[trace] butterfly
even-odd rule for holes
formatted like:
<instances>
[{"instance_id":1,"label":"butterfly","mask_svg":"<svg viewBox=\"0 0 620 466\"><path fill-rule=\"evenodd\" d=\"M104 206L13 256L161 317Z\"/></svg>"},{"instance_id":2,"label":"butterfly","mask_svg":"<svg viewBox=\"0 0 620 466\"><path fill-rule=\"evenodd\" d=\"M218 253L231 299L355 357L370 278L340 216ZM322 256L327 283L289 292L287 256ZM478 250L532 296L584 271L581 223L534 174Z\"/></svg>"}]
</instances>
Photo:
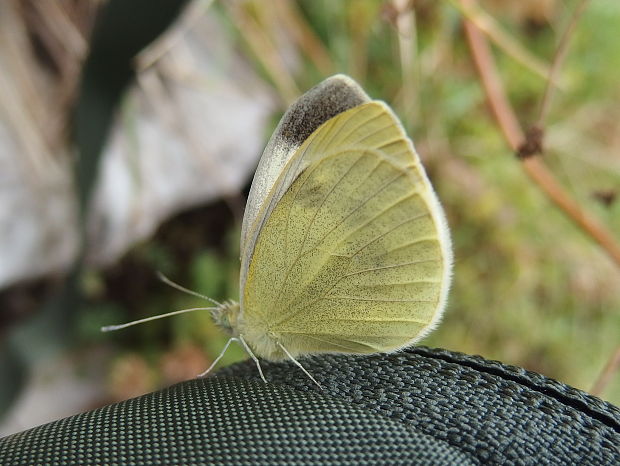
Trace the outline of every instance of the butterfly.
<instances>
[{"instance_id":1,"label":"butterfly","mask_svg":"<svg viewBox=\"0 0 620 466\"><path fill-rule=\"evenodd\" d=\"M412 345L436 327L445 308L451 277L451 243L444 213L411 142L393 111L383 101L371 100L355 81L344 75L335 75L325 80L301 96L285 113L266 147L257 167L248 198L241 233L240 301L215 302L209 309L216 323L230 334L230 339L206 373L218 362L232 341L239 342L256 363L261 377L266 381L258 360L292 360L319 386L298 360L301 356L322 353L368 354L393 352ZM102 329L114 330L152 319L147 319ZM196 310L191 309L165 314L155 318ZM165 279L175 287L187 290Z\"/></svg>"}]
</instances>

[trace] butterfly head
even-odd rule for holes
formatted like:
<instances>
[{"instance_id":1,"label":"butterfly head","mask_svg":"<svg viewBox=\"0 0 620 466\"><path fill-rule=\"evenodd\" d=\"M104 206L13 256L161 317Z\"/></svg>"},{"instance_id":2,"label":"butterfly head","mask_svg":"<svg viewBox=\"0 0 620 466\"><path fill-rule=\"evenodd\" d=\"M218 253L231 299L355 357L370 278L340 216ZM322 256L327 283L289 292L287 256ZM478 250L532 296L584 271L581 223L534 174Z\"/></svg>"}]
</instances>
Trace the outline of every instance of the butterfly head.
<instances>
[{"instance_id":1,"label":"butterfly head","mask_svg":"<svg viewBox=\"0 0 620 466\"><path fill-rule=\"evenodd\" d=\"M239 303L232 300L228 300L211 309L212 316L215 323L229 334L235 336L237 332L240 307Z\"/></svg>"}]
</instances>

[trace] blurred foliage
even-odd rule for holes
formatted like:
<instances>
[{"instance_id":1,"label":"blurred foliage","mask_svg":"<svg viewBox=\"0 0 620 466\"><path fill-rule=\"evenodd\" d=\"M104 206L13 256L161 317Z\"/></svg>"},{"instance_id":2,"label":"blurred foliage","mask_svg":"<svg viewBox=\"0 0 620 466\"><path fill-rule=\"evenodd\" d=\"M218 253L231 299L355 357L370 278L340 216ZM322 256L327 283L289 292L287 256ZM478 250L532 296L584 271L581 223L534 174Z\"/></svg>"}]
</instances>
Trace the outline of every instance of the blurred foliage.
<instances>
[{"instance_id":1,"label":"blurred foliage","mask_svg":"<svg viewBox=\"0 0 620 466\"><path fill-rule=\"evenodd\" d=\"M455 249L454 283L443 324L423 344L476 354L534 370L587 391L620 341L620 273L610 259L533 185L508 147L490 113L463 34L461 15L448 1L414 0L413 28L408 37L399 32L396 2L373 0L342 1L302 0L288 4L294 13L257 0L244 2L216 2L212 5L236 35L239 46L280 96L284 112L292 82L301 93L332 72L345 72L358 80L372 97L387 101L398 112L416 145L447 213ZM134 248L120 263L105 271L88 271L81 282L89 303L80 313L79 335L82 347L105 342L114 346L115 358L110 367L110 392L115 400L132 395L135 385L143 390L193 376L217 356L228 338L213 325L207 310L134 327L118 333L101 335L97 330L100 325L118 323L180 309L210 305L155 281L158 269L180 284L217 300L238 299L239 224L227 201L184 213L163 225L151 240ZM620 41L616 41L620 20L620 4L615 0L597 0L589 5L574 34L546 127L545 160L575 198L614 232L620 232L620 202L602 203L596 193L616 193L620 187ZM577 1L523 1L518 8L507 0L487 0L481 4L511 37L548 65ZM493 49L510 99L525 127L534 122L546 81L501 49ZM296 28L302 32L293 58L287 56L286 77L271 65L281 29ZM620 376L616 375L602 397L620 405ZM222 363L226 364L245 357L233 344ZM251 25L274 40L257 44ZM123 374L144 374L128 386ZM411 46L403 56L402 43ZM410 59L412 70L404 69Z\"/></svg>"}]
</instances>

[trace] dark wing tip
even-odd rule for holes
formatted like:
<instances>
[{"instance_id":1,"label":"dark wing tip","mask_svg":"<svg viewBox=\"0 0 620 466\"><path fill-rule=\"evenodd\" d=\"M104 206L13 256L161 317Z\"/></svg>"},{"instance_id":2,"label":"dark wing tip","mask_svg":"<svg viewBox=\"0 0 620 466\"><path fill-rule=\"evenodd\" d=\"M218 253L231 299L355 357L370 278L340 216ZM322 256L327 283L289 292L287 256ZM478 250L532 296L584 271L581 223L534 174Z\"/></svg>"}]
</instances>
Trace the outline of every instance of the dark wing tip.
<instances>
[{"instance_id":1,"label":"dark wing tip","mask_svg":"<svg viewBox=\"0 0 620 466\"><path fill-rule=\"evenodd\" d=\"M337 115L371 100L361 87L351 78L341 73L328 78L309 90L290 106L281 121L276 134L286 146L299 146L322 124Z\"/></svg>"}]
</instances>

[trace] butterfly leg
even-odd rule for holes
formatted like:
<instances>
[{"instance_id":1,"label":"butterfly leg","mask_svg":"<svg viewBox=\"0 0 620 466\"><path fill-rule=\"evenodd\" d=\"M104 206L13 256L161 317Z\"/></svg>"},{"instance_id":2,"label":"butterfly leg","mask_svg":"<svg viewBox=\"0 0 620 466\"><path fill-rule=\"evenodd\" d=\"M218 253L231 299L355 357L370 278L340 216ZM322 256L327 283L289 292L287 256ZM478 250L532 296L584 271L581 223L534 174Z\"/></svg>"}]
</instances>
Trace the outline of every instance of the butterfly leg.
<instances>
[{"instance_id":1,"label":"butterfly leg","mask_svg":"<svg viewBox=\"0 0 620 466\"><path fill-rule=\"evenodd\" d=\"M280 342L276 342L291 360L293 362L321 389L322 389L322 387L314 377L304 368L302 364L293 357L290 353Z\"/></svg>"},{"instance_id":2,"label":"butterfly leg","mask_svg":"<svg viewBox=\"0 0 620 466\"><path fill-rule=\"evenodd\" d=\"M223 349L218 356L209 367L209 368L197 376L198 377L203 377L207 375L216 365L224 355L228 348L232 342L233 341L240 341L235 337L231 337L226 344Z\"/></svg>"},{"instance_id":3,"label":"butterfly leg","mask_svg":"<svg viewBox=\"0 0 620 466\"><path fill-rule=\"evenodd\" d=\"M241 342L249 356L252 358L256 365L258 369L260 375L262 379L265 383L268 383L264 375L258 359L254 354L244 339L242 335L239 335L239 341Z\"/></svg>"}]
</instances>

